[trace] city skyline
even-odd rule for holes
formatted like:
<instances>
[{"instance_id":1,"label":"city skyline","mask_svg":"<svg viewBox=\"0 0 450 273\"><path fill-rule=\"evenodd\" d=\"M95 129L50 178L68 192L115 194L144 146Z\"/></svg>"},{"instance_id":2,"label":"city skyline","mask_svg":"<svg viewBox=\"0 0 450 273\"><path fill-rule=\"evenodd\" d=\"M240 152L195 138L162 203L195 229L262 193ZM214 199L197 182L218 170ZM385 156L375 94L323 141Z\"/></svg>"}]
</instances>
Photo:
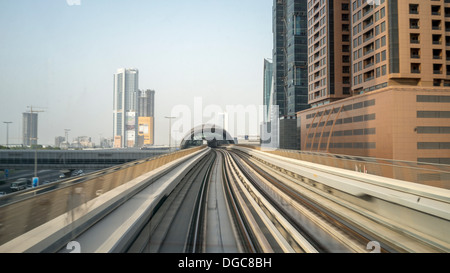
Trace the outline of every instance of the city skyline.
<instances>
[{"instance_id":1,"label":"city skyline","mask_svg":"<svg viewBox=\"0 0 450 273\"><path fill-rule=\"evenodd\" d=\"M163 117L169 115L174 106L182 104L192 107L195 97L202 97L204 105L217 104L223 107L232 104L261 105L263 80L262 59L271 57L272 45L272 1L217 1L213 3L200 1L174 1L170 3L158 1L117 1L113 3L106 1L81 1L80 5L68 5L65 0L35 3L35 1L0 2L0 21L4 27L4 38L0 48L0 79L2 83L0 115L3 121L12 121L9 125L9 144L20 144L22 133L22 114L29 105L46 108L45 113L39 113L39 144L54 145L54 137L64 135L64 129L71 129L71 136L89 135L96 144L100 138L113 137L111 128L112 120L111 110L113 85L111 76L119 67L137 67L140 72L140 87L159 91L155 114L155 145L168 145L168 120ZM6 123L0 128L0 145L6 144ZM239 95L239 101L234 100Z\"/></svg>"}]
</instances>

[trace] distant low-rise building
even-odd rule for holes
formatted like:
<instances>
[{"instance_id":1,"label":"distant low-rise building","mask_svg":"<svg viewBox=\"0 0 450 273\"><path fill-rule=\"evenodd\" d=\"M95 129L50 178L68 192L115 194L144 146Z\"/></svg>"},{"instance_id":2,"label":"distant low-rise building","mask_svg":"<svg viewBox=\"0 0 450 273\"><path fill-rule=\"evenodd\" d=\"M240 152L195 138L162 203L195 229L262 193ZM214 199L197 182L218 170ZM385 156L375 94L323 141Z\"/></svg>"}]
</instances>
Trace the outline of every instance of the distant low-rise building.
<instances>
[{"instance_id":1,"label":"distant low-rise building","mask_svg":"<svg viewBox=\"0 0 450 273\"><path fill-rule=\"evenodd\" d=\"M83 148L91 148L95 147L95 144L92 142L91 137L85 136L79 136L77 139L77 144L78 142L82 149Z\"/></svg>"},{"instance_id":2,"label":"distant low-rise building","mask_svg":"<svg viewBox=\"0 0 450 273\"><path fill-rule=\"evenodd\" d=\"M55 136L55 147L60 148L61 148L61 144L65 142L66 141L65 137L61 136L57 136L56 138Z\"/></svg>"}]
</instances>

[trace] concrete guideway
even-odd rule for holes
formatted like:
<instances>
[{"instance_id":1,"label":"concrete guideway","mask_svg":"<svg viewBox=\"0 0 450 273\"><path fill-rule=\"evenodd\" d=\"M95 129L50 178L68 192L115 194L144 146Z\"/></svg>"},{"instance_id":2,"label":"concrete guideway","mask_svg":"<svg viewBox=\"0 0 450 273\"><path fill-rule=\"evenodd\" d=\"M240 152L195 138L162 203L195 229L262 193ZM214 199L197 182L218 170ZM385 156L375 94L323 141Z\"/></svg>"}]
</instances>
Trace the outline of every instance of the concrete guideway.
<instances>
[{"instance_id":1,"label":"concrete guideway","mask_svg":"<svg viewBox=\"0 0 450 273\"><path fill-rule=\"evenodd\" d=\"M395 229L445 252L450 251L450 223L449 219L450 207L450 191L444 189L356 172L293 159L242 147L236 146L232 148L249 154L256 161L294 181L303 187L309 187L320 193L328 195L337 202L345 203L349 206L358 208L360 214L364 214ZM404 246L405 251L414 251L414 247Z\"/></svg>"},{"instance_id":2,"label":"concrete guideway","mask_svg":"<svg viewBox=\"0 0 450 273\"><path fill-rule=\"evenodd\" d=\"M115 209L100 221L76 238L74 240L79 242L83 248L83 252L94 253L125 252L136 235L154 212L154 210L158 204L163 198L171 193L175 187L188 171L192 168L196 161L203 157L207 151L202 151L197 153L187 161L177 160L166 165L163 169L171 169L169 172L160 177L144 189L130 198L127 202ZM150 178L155 176L155 172L150 172L120 187L115 189L116 194L125 194L128 189L135 187L139 183L145 183Z\"/></svg>"},{"instance_id":3,"label":"concrete guideway","mask_svg":"<svg viewBox=\"0 0 450 273\"><path fill-rule=\"evenodd\" d=\"M223 160L222 156L218 156L213 168L211 180L208 187L208 191L206 232L205 253L235 253L240 251L234 235L232 222L229 209L226 205L227 200L224 191L225 184L222 174Z\"/></svg>"},{"instance_id":4,"label":"concrete guideway","mask_svg":"<svg viewBox=\"0 0 450 273\"><path fill-rule=\"evenodd\" d=\"M70 184L60 189L4 205L0 209L1 227L0 238L3 242L0 246L0 252L50 252L57 251L66 243L85 230L115 208L126 201L131 197L178 165L195 155L202 152L203 146L163 156L158 158L115 167L108 171L104 171L100 174L93 174L90 180L77 184ZM21 210L32 210L36 208L41 209L34 212L35 218L27 218L26 214L20 214ZM30 223L22 227L24 221ZM108 180L108 176L115 179ZM47 202L52 199L55 202ZM53 213L55 216L49 219ZM147 172L148 168L152 171Z\"/></svg>"},{"instance_id":5,"label":"concrete guideway","mask_svg":"<svg viewBox=\"0 0 450 273\"><path fill-rule=\"evenodd\" d=\"M0 252L69 252L73 250L90 253L133 252L218 253L234 252L253 253L294 252L366 252L370 243L379 242L381 252L450 252L449 190L448 190L307 162L243 147L230 145L219 149L200 147L171 154L155 159L140 160L88 175L84 181L62 181L60 187L44 192L30 192L21 199L13 199L0 206Z\"/></svg>"}]
</instances>

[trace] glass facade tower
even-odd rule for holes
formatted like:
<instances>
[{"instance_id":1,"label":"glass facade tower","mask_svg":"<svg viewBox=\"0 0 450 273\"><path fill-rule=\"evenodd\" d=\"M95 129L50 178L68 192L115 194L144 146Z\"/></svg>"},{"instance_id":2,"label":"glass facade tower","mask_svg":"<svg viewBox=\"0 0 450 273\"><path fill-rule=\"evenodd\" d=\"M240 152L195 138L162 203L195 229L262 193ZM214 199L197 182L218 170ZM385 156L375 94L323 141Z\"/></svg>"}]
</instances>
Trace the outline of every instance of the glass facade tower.
<instances>
[{"instance_id":1,"label":"glass facade tower","mask_svg":"<svg viewBox=\"0 0 450 273\"><path fill-rule=\"evenodd\" d=\"M273 73L273 66L272 62L266 59L264 61L264 73L263 94L263 102L265 113L264 119L267 121L267 116L269 112L269 105L271 105L271 103L270 99L272 91Z\"/></svg>"},{"instance_id":2,"label":"glass facade tower","mask_svg":"<svg viewBox=\"0 0 450 273\"><path fill-rule=\"evenodd\" d=\"M274 40L273 55L274 95L272 103L279 106L280 116L295 116L296 112L310 108L308 101L308 85L307 22L307 0L274 0L273 9L273 36Z\"/></svg>"},{"instance_id":3,"label":"glass facade tower","mask_svg":"<svg viewBox=\"0 0 450 273\"><path fill-rule=\"evenodd\" d=\"M118 148L129 147L133 147L136 145L137 117L136 113L137 109L138 79L139 73L137 69L119 69L114 75L114 85L113 108L113 125L114 147Z\"/></svg>"}]
</instances>

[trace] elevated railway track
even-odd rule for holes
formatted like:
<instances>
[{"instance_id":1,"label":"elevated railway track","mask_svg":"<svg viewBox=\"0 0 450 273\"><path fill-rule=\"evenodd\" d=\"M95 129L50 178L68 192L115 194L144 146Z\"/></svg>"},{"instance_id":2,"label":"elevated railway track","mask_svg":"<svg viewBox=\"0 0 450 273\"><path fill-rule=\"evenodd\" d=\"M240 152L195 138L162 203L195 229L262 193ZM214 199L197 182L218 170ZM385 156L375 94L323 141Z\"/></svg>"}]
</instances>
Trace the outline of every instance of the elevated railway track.
<instances>
[{"instance_id":1,"label":"elevated railway track","mask_svg":"<svg viewBox=\"0 0 450 273\"><path fill-rule=\"evenodd\" d=\"M237 146L215 149L199 147L151 159L133 162L91 174L79 181L68 179L52 189L32 190L0 198L0 252L68 252L67 245L76 241L82 252L209 253L273 253L370 252L373 245L378 252L449 252L450 228L450 195L448 190L415 185L310 163Z\"/></svg>"}]
</instances>

